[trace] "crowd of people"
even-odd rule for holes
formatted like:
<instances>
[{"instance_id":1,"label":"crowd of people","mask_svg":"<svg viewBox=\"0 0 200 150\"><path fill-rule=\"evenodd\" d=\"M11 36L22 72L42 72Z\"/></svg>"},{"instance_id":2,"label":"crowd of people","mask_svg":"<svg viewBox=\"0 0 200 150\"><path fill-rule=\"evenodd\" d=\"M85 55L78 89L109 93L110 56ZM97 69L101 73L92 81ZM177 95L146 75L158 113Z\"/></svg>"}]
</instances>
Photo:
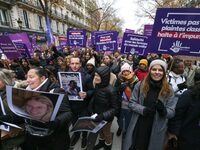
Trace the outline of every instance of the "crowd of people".
<instances>
[{"instance_id":1,"label":"crowd of people","mask_svg":"<svg viewBox=\"0 0 200 150\"><path fill-rule=\"evenodd\" d=\"M13 60L5 59L1 59L0 64L0 93L6 113L4 116L0 110L0 124L3 124L4 121L18 125L23 125L25 130L15 130L15 137L10 140L12 144L4 143L4 140L0 140L1 150L7 150L10 148L19 147L23 150L66 150L74 148L81 136L81 149L87 149L88 142L88 132L74 132L70 138L69 129L70 126L74 126L79 117L95 115L94 122L108 121L107 123L100 131L97 144L92 148L96 150L103 148L106 150L111 150L113 141L112 137L111 128L113 120L116 116L118 125L117 136L122 136L122 150L161 150L175 148L182 150L186 150L191 149L196 150L200 150L200 68L194 60L187 59L183 60L176 56L152 54L148 54L148 56L139 56L132 54L122 54L118 51L113 53L107 52L96 52L93 48L77 49L72 51L69 47L65 47L62 51L58 51L54 45L50 49L41 51L35 50L31 59L23 58L18 58ZM49 121L49 118L43 122L25 118L16 115L9 109L6 97L6 85L33 91L41 91L55 93L65 94L64 98L59 109L54 121ZM82 90L78 87L75 81L71 79L69 89L65 90L60 86L59 81L58 72L80 72L81 76ZM39 117L34 112L31 102L37 98L32 97L32 101L27 102L27 112L35 114L35 118ZM70 100L67 94L78 94L82 101ZM5 134L11 134L11 130ZM38 100L33 103L39 103Z\"/></svg>"}]
</instances>

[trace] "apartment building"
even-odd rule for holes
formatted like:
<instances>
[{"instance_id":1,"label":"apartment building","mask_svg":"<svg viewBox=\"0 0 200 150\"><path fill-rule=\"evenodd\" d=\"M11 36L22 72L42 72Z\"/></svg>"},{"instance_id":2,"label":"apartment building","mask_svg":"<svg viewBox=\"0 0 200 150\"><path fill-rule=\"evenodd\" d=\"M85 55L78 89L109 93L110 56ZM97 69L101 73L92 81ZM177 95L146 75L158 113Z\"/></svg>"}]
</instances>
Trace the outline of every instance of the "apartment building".
<instances>
[{"instance_id":1,"label":"apartment building","mask_svg":"<svg viewBox=\"0 0 200 150\"><path fill-rule=\"evenodd\" d=\"M41 42L46 42L46 24L43 10L38 0L0 0L0 35L3 34L17 32L27 32L31 36L33 33L37 35L37 41L43 43ZM60 0L55 4L49 5L51 8L48 13L49 15L51 26L54 36L58 38L58 40L60 36L61 38L66 37L66 32L67 28L71 28L88 29L89 25L86 19L91 16L89 13L87 0Z\"/></svg>"}]
</instances>

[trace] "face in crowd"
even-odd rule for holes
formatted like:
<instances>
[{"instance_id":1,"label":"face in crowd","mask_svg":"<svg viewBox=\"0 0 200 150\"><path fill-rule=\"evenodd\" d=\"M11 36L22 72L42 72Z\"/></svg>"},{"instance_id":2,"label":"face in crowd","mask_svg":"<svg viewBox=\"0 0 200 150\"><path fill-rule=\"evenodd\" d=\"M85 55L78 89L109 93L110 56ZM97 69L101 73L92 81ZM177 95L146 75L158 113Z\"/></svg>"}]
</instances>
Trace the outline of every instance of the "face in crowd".
<instances>
[{"instance_id":1,"label":"face in crowd","mask_svg":"<svg viewBox=\"0 0 200 150\"><path fill-rule=\"evenodd\" d=\"M110 64L112 60L111 59L108 55L105 55L103 58L103 63L107 65L109 65Z\"/></svg>"},{"instance_id":2,"label":"face in crowd","mask_svg":"<svg viewBox=\"0 0 200 150\"><path fill-rule=\"evenodd\" d=\"M150 74L151 78L155 81L159 81L162 80L163 76L164 78L164 69L160 66L162 65L157 65L159 64L152 66L152 68L150 70Z\"/></svg>"},{"instance_id":3,"label":"face in crowd","mask_svg":"<svg viewBox=\"0 0 200 150\"><path fill-rule=\"evenodd\" d=\"M101 78L99 74L97 73L95 73L94 80L95 84L100 84L101 82Z\"/></svg>"},{"instance_id":4,"label":"face in crowd","mask_svg":"<svg viewBox=\"0 0 200 150\"><path fill-rule=\"evenodd\" d=\"M30 69L27 74L27 82L31 89L34 89L38 87L38 86L47 78L43 75L38 74L37 70L33 69Z\"/></svg>"},{"instance_id":5,"label":"face in crowd","mask_svg":"<svg viewBox=\"0 0 200 150\"><path fill-rule=\"evenodd\" d=\"M70 67L72 71L77 72L80 70L81 66L80 58L76 57L78 58L73 58L73 56L70 60Z\"/></svg>"}]
</instances>

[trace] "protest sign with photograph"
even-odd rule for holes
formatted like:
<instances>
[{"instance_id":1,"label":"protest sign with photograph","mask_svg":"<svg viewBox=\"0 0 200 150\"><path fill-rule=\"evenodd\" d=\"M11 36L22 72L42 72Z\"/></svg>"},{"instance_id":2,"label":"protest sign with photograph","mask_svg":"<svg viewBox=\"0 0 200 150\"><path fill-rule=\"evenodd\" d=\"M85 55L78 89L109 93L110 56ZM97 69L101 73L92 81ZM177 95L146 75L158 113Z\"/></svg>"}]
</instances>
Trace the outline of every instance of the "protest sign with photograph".
<instances>
[{"instance_id":1,"label":"protest sign with photograph","mask_svg":"<svg viewBox=\"0 0 200 150\"><path fill-rule=\"evenodd\" d=\"M65 90L68 95L69 100L73 100L82 101L81 97L79 96L79 92L82 91L83 91L82 88L82 83L81 76L80 72L58 72L59 79L61 87L62 88Z\"/></svg>"},{"instance_id":2,"label":"protest sign with photograph","mask_svg":"<svg viewBox=\"0 0 200 150\"><path fill-rule=\"evenodd\" d=\"M96 122L92 121L95 120L91 117L82 117L78 118L77 122L76 122L71 131L74 132L82 131L86 131L94 133L96 133L106 125L107 121Z\"/></svg>"},{"instance_id":3,"label":"protest sign with photograph","mask_svg":"<svg viewBox=\"0 0 200 150\"><path fill-rule=\"evenodd\" d=\"M14 88L10 86L6 86L7 100L8 105L11 110L14 113L19 116L30 119L42 122L47 122L52 121L54 120L56 116L61 103L64 97L64 94L57 94L44 92L34 91L25 90L25 89Z\"/></svg>"}]
</instances>

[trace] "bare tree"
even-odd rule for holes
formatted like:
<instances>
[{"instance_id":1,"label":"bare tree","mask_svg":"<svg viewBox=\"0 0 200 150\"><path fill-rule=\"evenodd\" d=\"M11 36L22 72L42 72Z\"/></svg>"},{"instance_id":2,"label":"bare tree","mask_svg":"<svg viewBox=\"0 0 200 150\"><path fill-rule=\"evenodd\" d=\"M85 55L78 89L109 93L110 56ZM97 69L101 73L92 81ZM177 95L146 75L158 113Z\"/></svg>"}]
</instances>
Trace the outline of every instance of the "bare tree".
<instances>
[{"instance_id":1,"label":"bare tree","mask_svg":"<svg viewBox=\"0 0 200 150\"><path fill-rule=\"evenodd\" d=\"M106 1L108 2L101 1L101 5L100 2L96 1L96 4L93 3L93 6L91 3L91 11L89 11L90 17L88 21L91 26L90 30L109 30L113 29L114 30L118 28L119 31L120 29L122 24L122 20L119 18L114 17L116 16L115 14L117 10L112 7L115 1L111 2ZM95 0L90 0L93 1ZM112 26L111 24L112 22Z\"/></svg>"}]
</instances>

